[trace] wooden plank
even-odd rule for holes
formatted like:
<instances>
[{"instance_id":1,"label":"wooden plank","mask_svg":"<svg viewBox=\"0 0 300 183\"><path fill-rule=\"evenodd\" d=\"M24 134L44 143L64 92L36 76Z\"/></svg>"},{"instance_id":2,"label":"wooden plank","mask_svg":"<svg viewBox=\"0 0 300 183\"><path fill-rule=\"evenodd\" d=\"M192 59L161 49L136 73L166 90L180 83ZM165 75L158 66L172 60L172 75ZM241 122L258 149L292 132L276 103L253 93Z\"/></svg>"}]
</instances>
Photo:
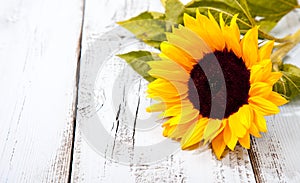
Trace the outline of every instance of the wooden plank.
<instances>
[{"instance_id":1,"label":"wooden plank","mask_svg":"<svg viewBox=\"0 0 300 183\"><path fill-rule=\"evenodd\" d=\"M298 152L300 148L299 135L298 130L300 127L299 121L300 117L299 109L300 103L300 99L287 105L281 108L281 113L273 117L266 118L268 123L269 132L260 139L252 139L252 147L249 153L250 153L251 159L255 168L254 169L256 175L256 179L260 182L300 182L300 163L298 155Z\"/></svg>"},{"instance_id":2,"label":"wooden plank","mask_svg":"<svg viewBox=\"0 0 300 183\"><path fill-rule=\"evenodd\" d=\"M30 0L15 0L13 1L2 1L0 9L0 81L0 102L0 182L64 182L68 181L73 135L74 105L76 94L76 71L80 48L80 39L82 20L83 0L67 0L63 1L57 0L48 1Z\"/></svg>"},{"instance_id":3,"label":"wooden plank","mask_svg":"<svg viewBox=\"0 0 300 183\"><path fill-rule=\"evenodd\" d=\"M152 102L145 97L147 83L139 76L122 60L116 57L115 54L140 49L151 49L141 43L137 42L133 35L118 27L114 22L127 19L147 9L159 11L163 10L158 1L121 0L117 3L110 1L86 0L85 19L83 34L83 54L80 71L79 100L77 118L78 122L76 127L75 144L72 171L72 182L204 182L255 182L253 171L247 151L238 146L236 152L231 152L221 161L216 160L209 147L204 147L195 151L180 151L177 143L162 137L162 129L155 116L146 113L145 108Z\"/></svg>"}]
</instances>

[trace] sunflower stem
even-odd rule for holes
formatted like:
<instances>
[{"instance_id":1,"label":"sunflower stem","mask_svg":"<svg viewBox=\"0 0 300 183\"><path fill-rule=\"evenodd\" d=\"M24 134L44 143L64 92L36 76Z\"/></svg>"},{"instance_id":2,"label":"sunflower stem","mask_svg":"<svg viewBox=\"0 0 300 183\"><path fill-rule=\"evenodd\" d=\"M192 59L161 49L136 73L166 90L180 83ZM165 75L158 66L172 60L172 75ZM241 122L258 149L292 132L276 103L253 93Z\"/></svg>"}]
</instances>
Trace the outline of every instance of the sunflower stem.
<instances>
[{"instance_id":1,"label":"sunflower stem","mask_svg":"<svg viewBox=\"0 0 300 183\"><path fill-rule=\"evenodd\" d=\"M284 38L282 38L286 40L286 42L284 43L282 43L276 51L272 53L271 58L273 65L274 72L275 71L279 71L279 69L283 63L282 61L283 59L288 53L291 50L298 44L300 43L300 28L297 32L292 35L288 36Z\"/></svg>"},{"instance_id":2,"label":"sunflower stem","mask_svg":"<svg viewBox=\"0 0 300 183\"><path fill-rule=\"evenodd\" d=\"M284 43L290 41L289 38L291 36L287 36L283 38L277 38L267 33L266 33L263 31L259 29L258 31L261 36L266 39L270 40L274 40L276 42L280 43Z\"/></svg>"}]
</instances>

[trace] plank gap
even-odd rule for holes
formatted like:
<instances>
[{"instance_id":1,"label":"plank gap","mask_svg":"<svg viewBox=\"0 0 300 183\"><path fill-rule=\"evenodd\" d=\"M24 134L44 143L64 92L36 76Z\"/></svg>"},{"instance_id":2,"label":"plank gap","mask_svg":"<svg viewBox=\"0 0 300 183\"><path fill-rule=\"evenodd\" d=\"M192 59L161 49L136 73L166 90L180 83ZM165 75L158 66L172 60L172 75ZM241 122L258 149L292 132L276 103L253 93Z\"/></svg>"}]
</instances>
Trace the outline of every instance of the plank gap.
<instances>
[{"instance_id":1,"label":"plank gap","mask_svg":"<svg viewBox=\"0 0 300 183\"><path fill-rule=\"evenodd\" d=\"M74 152L75 145L76 129L77 113L78 107L77 109L78 103L79 87L80 73L80 69L82 53L82 44L83 38L82 40L83 34L84 23L85 13L85 7L86 1L84 0L82 2L82 19L81 23L79 39L78 44L78 53L76 73L75 78L76 76L75 91L76 89L75 94L73 109L73 115L72 126L73 126L71 147L70 158L69 168L68 183L72 182L71 181L72 175L72 168Z\"/></svg>"},{"instance_id":2,"label":"plank gap","mask_svg":"<svg viewBox=\"0 0 300 183\"><path fill-rule=\"evenodd\" d=\"M255 181L260 183L263 182L260 175L259 165L257 161L257 158L254 152L253 148L254 144L253 146L254 140L253 142L253 137L250 137L251 143L250 149L248 149L248 153L249 157L253 172L255 180Z\"/></svg>"}]
</instances>

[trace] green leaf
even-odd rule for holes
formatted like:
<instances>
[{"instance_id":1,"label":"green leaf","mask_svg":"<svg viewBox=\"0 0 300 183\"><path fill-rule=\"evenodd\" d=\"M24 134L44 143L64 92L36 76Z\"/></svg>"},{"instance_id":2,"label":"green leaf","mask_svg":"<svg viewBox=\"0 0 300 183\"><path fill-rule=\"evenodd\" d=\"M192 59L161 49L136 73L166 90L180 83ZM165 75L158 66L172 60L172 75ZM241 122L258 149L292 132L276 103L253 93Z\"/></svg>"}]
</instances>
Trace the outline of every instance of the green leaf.
<instances>
[{"instance_id":1,"label":"green leaf","mask_svg":"<svg viewBox=\"0 0 300 183\"><path fill-rule=\"evenodd\" d=\"M260 21L256 21L258 25L262 25L261 30L268 32L272 29L281 18L288 13L296 8L299 8L297 0L247 0L248 2L249 8L251 13L253 17L259 17Z\"/></svg>"},{"instance_id":2,"label":"green leaf","mask_svg":"<svg viewBox=\"0 0 300 183\"><path fill-rule=\"evenodd\" d=\"M179 0L166 0L165 9L165 20L172 23L177 24L181 24L183 19L183 15L185 7L184 6Z\"/></svg>"},{"instance_id":3,"label":"green leaf","mask_svg":"<svg viewBox=\"0 0 300 183\"><path fill-rule=\"evenodd\" d=\"M198 9L199 9L202 14L206 14L209 9L214 16L217 21L219 18L219 13L223 13L223 17L226 23L229 23L231 19L235 14L239 14L237 21L238 24L241 30L247 30L252 27L251 22L247 17L245 13L246 12L247 12L248 7L244 8L241 3L237 0L195 0L190 3L186 5L186 12L189 14L195 14L197 8Z\"/></svg>"},{"instance_id":4,"label":"green leaf","mask_svg":"<svg viewBox=\"0 0 300 183\"><path fill-rule=\"evenodd\" d=\"M138 20L153 19L164 19L164 16L166 16L162 13L158 12L151 12L145 11L147 12L143 12L137 16L130 19L126 21L117 22L119 23L131 21Z\"/></svg>"},{"instance_id":5,"label":"green leaf","mask_svg":"<svg viewBox=\"0 0 300 183\"><path fill-rule=\"evenodd\" d=\"M147 51L135 51L127 53L116 55L123 59L139 74L148 81L151 82L155 80L155 78L154 78L148 74L149 69L150 71L150 66L146 63L149 61L160 60L160 59L157 53L155 53Z\"/></svg>"},{"instance_id":6,"label":"green leaf","mask_svg":"<svg viewBox=\"0 0 300 183\"><path fill-rule=\"evenodd\" d=\"M163 5L164 8L166 5L166 1L168 0L160 0L162 5Z\"/></svg>"},{"instance_id":7,"label":"green leaf","mask_svg":"<svg viewBox=\"0 0 300 183\"><path fill-rule=\"evenodd\" d=\"M130 19L126 21L120 22L118 22L118 24L125 28L134 34L135 34L135 36L151 46L152 46L158 49L161 42L166 40L166 34L165 36L166 28L166 22L162 19L164 19L164 15L160 13L154 12L144 12L137 16Z\"/></svg>"},{"instance_id":8,"label":"green leaf","mask_svg":"<svg viewBox=\"0 0 300 183\"><path fill-rule=\"evenodd\" d=\"M283 74L282 78L274 85L273 90L281 94L286 98L289 100L293 99L294 98L300 94L300 68L297 67L297 66L290 64L283 64L282 69L282 71L281 71Z\"/></svg>"},{"instance_id":9,"label":"green leaf","mask_svg":"<svg viewBox=\"0 0 300 183\"><path fill-rule=\"evenodd\" d=\"M235 2L243 12L253 27L254 25L255 27L255 22L251 14L249 9L247 0L240 0L240 2L237 0L235 0Z\"/></svg>"},{"instance_id":10,"label":"green leaf","mask_svg":"<svg viewBox=\"0 0 300 183\"><path fill-rule=\"evenodd\" d=\"M269 32L277 23L282 17L294 9L298 7L297 0L262 0L256 1L258 0L195 0L186 5L186 13L193 14L197 8L201 11L199 12L206 14L208 9L213 13L216 19L218 19L218 13L222 12L227 23L230 21L231 17L235 14L239 14L237 21L240 28L243 33L250 28L256 25L260 25L260 37L265 38L269 38L271 37L264 32Z\"/></svg>"}]
</instances>

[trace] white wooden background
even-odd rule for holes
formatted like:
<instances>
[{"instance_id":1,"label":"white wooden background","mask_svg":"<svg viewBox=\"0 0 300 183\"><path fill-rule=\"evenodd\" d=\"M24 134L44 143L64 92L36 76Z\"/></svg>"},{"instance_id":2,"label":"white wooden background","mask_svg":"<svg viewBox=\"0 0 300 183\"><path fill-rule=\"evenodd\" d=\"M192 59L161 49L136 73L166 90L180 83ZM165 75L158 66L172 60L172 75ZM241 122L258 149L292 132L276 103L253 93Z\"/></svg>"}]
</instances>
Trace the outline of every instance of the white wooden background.
<instances>
[{"instance_id":1,"label":"white wooden background","mask_svg":"<svg viewBox=\"0 0 300 183\"><path fill-rule=\"evenodd\" d=\"M145 96L146 83L121 60L115 54L133 50L150 48L139 42L128 32L119 28L114 22L127 19L145 10L164 11L158 0L84 0L54 0L50 1L32 0L0 0L0 7L0 162L0 182L199 182L300 182L300 160L297 155L300 148L300 119L300 99L281 108L281 114L267 118L269 132L260 139L252 139L252 148L248 151L239 147L220 161L216 160L208 146L195 151L177 151L155 162L151 157L141 156L137 157L135 149L143 143L147 143L154 154L164 150L152 148L151 144L166 140L160 136L162 130L149 114L145 114L145 108L150 102ZM300 27L300 11L294 11L276 27L273 34L282 35L293 32ZM108 140L101 150L97 144L93 135L100 138L104 136L86 125L85 120L96 116L99 118L101 123L113 140ZM288 61L299 65L300 47L291 51ZM157 124L150 130L143 131L145 123ZM125 161L117 162L124 154L130 158ZM90 79L95 75L95 80Z\"/></svg>"}]
</instances>

